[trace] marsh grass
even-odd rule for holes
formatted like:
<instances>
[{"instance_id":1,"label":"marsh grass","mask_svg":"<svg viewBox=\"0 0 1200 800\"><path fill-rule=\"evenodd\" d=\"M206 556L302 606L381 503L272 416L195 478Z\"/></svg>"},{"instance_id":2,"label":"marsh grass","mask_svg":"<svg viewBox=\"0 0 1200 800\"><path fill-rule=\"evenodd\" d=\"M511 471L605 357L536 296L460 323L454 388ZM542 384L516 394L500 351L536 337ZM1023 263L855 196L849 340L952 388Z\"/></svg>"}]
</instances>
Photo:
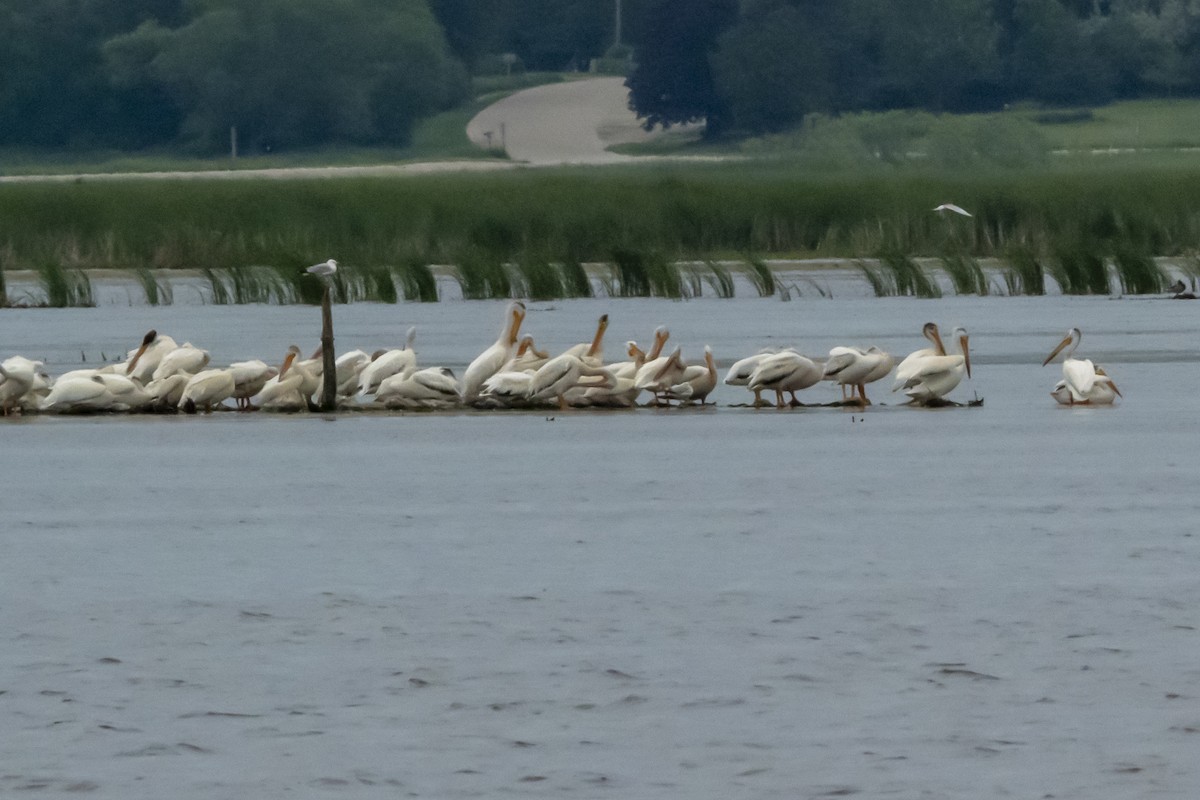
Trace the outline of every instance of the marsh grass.
<instances>
[{"instance_id":1,"label":"marsh grass","mask_svg":"<svg viewBox=\"0 0 1200 800\"><path fill-rule=\"evenodd\" d=\"M393 274L400 284L405 300L423 302L437 302L439 298L436 278L428 264L419 257L411 255L402 257L401 261L393 270Z\"/></svg>"},{"instance_id":2,"label":"marsh grass","mask_svg":"<svg viewBox=\"0 0 1200 800\"><path fill-rule=\"evenodd\" d=\"M1121 289L1123 294L1152 294L1161 293L1167 285L1166 276L1153 258L1126 245L1117 246L1113 259Z\"/></svg>"},{"instance_id":3,"label":"marsh grass","mask_svg":"<svg viewBox=\"0 0 1200 800\"><path fill-rule=\"evenodd\" d=\"M505 298L512 296L512 283L504 262L497 259L494 254L483 248L477 246L463 248L455 257L453 275L459 284L464 300Z\"/></svg>"},{"instance_id":4,"label":"marsh grass","mask_svg":"<svg viewBox=\"0 0 1200 800\"><path fill-rule=\"evenodd\" d=\"M761 298L774 295L777 289L775 277L773 272L762 258L751 257L747 261L748 268L747 273L750 280Z\"/></svg>"},{"instance_id":5,"label":"marsh grass","mask_svg":"<svg viewBox=\"0 0 1200 800\"><path fill-rule=\"evenodd\" d=\"M56 260L43 260L36 265L38 281L45 296L45 304L50 307L58 308L91 307L95 305L91 281L82 269L65 267Z\"/></svg>"},{"instance_id":6,"label":"marsh grass","mask_svg":"<svg viewBox=\"0 0 1200 800\"><path fill-rule=\"evenodd\" d=\"M1003 273L1007 294L1011 296L1024 295L1045 295L1045 270L1034 249L1026 245L1014 244L1007 249L1005 256L1006 267Z\"/></svg>"},{"instance_id":7,"label":"marsh grass","mask_svg":"<svg viewBox=\"0 0 1200 800\"><path fill-rule=\"evenodd\" d=\"M941 256L942 266L950 280L956 295L973 294L984 296L989 294L988 279L978 261L970 256L960 252L956 252Z\"/></svg>"},{"instance_id":8,"label":"marsh grass","mask_svg":"<svg viewBox=\"0 0 1200 800\"><path fill-rule=\"evenodd\" d=\"M876 297L889 297L897 295L898 291L891 273L882 268L882 265L877 262L873 263L864 259L858 259L856 263Z\"/></svg>"},{"instance_id":9,"label":"marsh grass","mask_svg":"<svg viewBox=\"0 0 1200 800\"><path fill-rule=\"evenodd\" d=\"M718 262L714 261L707 261L708 273L704 279L712 289L716 297L724 299L733 298L735 294L735 281L730 270Z\"/></svg>"},{"instance_id":10,"label":"marsh grass","mask_svg":"<svg viewBox=\"0 0 1200 800\"><path fill-rule=\"evenodd\" d=\"M515 265L518 278L519 294L532 300L553 300L566 296L562 270L559 265L551 261L544 254L534 253L524 253L518 259Z\"/></svg>"},{"instance_id":11,"label":"marsh grass","mask_svg":"<svg viewBox=\"0 0 1200 800\"><path fill-rule=\"evenodd\" d=\"M766 258L840 257L854 260L889 254L879 265L865 259L859 264L875 292L931 296L934 285L915 265L947 252L947 221L927 210L947 197L976 213L974 224L956 226L952 245L963 261L946 267L957 292L987 290L972 263L995 256L1010 263L1003 280L1013 294L1042 294L1046 271L1061 278L1068 293L1105 291L1094 256L1084 258L1079 242L1095 242L1098 255L1111 255L1128 291L1145 291L1155 277L1128 254L1177 258L1200 248L1200 190L1200 167L1157 165L1091 167L1076 159L1037 170L807 172L784 163L751 161L737 164L571 169L288 182L284 192L277 181L146 181L0 185L0 243L8 269L26 269L51 259L68 268L199 269L211 288L211 301L319 302L319 285L302 275L304 266L331 256L361 272L361 283L339 285L339 300L437 300L437 286L427 264L449 264L467 298L509 297L524 292L586 297L595 281L619 295L676 297L723 286L723 277L702 269L699 285L675 263L684 254L705 262L753 252L742 271L761 296L779 293ZM254 270L270 267L279 279L273 283ZM589 276L581 264L606 264ZM1028 247L1029 255L1010 256L1014 247ZM249 277L235 279L234 270L251 270Z\"/></svg>"},{"instance_id":12,"label":"marsh grass","mask_svg":"<svg viewBox=\"0 0 1200 800\"><path fill-rule=\"evenodd\" d=\"M143 266L129 271L142 288L146 303L151 306L172 305L174 298L173 288L169 278L160 279L150 268Z\"/></svg>"},{"instance_id":13,"label":"marsh grass","mask_svg":"<svg viewBox=\"0 0 1200 800\"><path fill-rule=\"evenodd\" d=\"M899 250L886 250L879 255L880 268L889 272L891 285L895 287L895 294L925 298L936 298L942 295L940 288L926 273L913 257Z\"/></svg>"},{"instance_id":14,"label":"marsh grass","mask_svg":"<svg viewBox=\"0 0 1200 800\"><path fill-rule=\"evenodd\" d=\"M1107 294L1111 292L1111 287L1107 265L1104 256L1091 243L1079 242L1069 244L1064 242L1056 246L1053 259L1049 262L1048 270L1059 286L1063 294L1074 295L1084 295Z\"/></svg>"}]
</instances>

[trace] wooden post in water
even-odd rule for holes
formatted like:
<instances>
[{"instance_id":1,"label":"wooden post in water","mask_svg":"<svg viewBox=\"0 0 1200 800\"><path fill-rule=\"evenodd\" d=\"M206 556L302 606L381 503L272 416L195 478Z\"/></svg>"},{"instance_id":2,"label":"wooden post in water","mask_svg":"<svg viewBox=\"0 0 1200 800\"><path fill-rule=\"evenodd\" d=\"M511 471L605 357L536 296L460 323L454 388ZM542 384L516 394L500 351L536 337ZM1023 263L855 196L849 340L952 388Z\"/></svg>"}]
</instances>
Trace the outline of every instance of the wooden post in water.
<instances>
[{"instance_id":1,"label":"wooden post in water","mask_svg":"<svg viewBox=\"0 0 1200 800\"><path fill-rule=\"evenodd\" d=\"M320 408L322 412L331 412L336 410L336 393L337 387L336 366L331 307L331 281L325 281L322 299L322 331L321 338L323 369L323 377Z\"/></svg>"}]
</instances>

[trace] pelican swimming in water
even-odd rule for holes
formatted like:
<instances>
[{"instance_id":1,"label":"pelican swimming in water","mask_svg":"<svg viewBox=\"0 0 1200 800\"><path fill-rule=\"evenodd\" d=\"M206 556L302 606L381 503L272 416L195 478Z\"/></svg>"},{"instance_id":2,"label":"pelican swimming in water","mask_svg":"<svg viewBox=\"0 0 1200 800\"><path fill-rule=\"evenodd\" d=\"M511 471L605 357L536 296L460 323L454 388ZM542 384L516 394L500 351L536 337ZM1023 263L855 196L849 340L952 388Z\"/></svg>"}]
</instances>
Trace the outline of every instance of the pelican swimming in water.
<instances>
[{"instance_id":1,"label":"pelican swimming in water","mask_svg":"<svg viewBox=\"0 0 1200 800\"><path fill-rule=\"evenodd\" d=\"M518 301L508 304L503 325L496 342L474 359L464 372L462 395L464 403L473 403L478 397L485 381L497 372L509 359L519 336L519 330L526 313L524 304Z\"/></svg>"},{"instance_id":2,"label":"pelican swimming in water","mask_svg":"<svg viewBox=\"0 0 1200 800\"><path fill-rule=\"evenodd\" d=\"M1065 355L1062 366L1063 379L1050 394L1062 405L1108 405L1113 403L1116 396L1122 396L1112 379L1089 359L1077 359L1072 356L1083 338L1079 328L1072 328L1064 338L1043 362L1043 366L1049 363L1061 352Z\"/></svg>"},{"instance_id":3,"label":"pelican swimming in water","mask_svg":"<svg viewBox=\"0 0 1200 800\"><path fill-rule=\"evenodd\" d=\"M854 390L858 392L858 402L865 406L871 404L865 393L865 385L879 380L889 374L894 364L892 356L879 348L873 346L865 350L853 347L838 346L831 349L823 369L823 378L839 384L842 388L843 402L847 402L846 387L851 388L849 401L854 401Z\"/></svg>"},{"instance_id":4,"label":"pelican swimming in water","mask_svg":"<svg viewBox=\"0 0 1200 800\"><path fill-rule=\"evenodd\" d=\"M959 346L959 354L946 354L943 349L942 354L929 354L913 360L906 368L904 382L898 377L893 391L903 390L914 403L926 403L941 400L960 383L964 375L971 377L971 369L968 334L964 328L957 327L951 337ZM937 339L939 346L943 343L938 335Z\"/></svg>"}]
</instances>

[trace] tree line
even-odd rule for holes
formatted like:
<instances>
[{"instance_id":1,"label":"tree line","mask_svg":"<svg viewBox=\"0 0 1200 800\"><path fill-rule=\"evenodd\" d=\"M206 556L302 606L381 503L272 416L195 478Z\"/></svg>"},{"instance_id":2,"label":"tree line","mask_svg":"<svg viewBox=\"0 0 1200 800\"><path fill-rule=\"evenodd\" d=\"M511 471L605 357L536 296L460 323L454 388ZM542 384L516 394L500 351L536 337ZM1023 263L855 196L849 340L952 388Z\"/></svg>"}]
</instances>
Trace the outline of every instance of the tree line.
<instances>
[{"instance_id":1,"label":"tree line","mask_svg":"<svg viewBox=\"0 0 1200 800\"><path fill-rule=\"evenodd\" d=\"M416 119L459 104L469 96L469 75L496 71L580 69L610 50L617 38L613 0L180 0L3 0L0 4L0 146L65 149L165 147L203 153L227 151L234 127L244 153L339 143L404 146ZM623 0L623 30L630 43L651 0Z\"/></svg>"},{"instance_id":2,"label":"tree line","mask_svg":"<svg viewBox=\"0 0 1200 800\"><path fill-rule=\"evenodd\" d=\"M1200 94L1200 0L486 0L3 0L0 4L0 146L59 149L138 149L155 147L204 153L226 151L234 128L243 153L337 144L404 146L418 119L462 103L470 94L470 75L515 71L585 69L594 58L632 55L631 105L649 126L706 119L709 132L762 132L796 126L807 114L912 108L937 112L993 109L1024 101L1054 105L1093 104L1117 98Z\"/></svg>"},{"instance_id":3,"label":"tree line","mask_svg":"<svg viewBox=\"0 0 1200 800\"><path fill-rule=\"evenodd\" d=\"M731 130L756 133L796 126L807 114L871 110L912 109L940 112L996 110L1020 102L1059 106L1100 104L1120 98L1200 95L1200 3L1195 0L737 0L658 0L647 12L634 70L628 79L632 105L648 127L705 120L710 136Z\"/></svg>"}]
</instances>

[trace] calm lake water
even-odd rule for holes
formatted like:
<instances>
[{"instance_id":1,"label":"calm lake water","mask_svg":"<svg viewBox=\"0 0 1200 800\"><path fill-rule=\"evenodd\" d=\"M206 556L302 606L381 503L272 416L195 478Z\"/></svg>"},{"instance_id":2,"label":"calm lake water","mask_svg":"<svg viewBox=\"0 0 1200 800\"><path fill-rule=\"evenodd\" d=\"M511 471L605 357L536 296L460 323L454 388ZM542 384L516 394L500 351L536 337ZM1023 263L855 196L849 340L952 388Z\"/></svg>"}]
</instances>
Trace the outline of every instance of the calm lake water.
<instances>
[{"instance_id":1,"label":"calm lake water","mask_svg":"<svg viewBox=\"0 0 1200 800\"><path fill-rule=\"evenodd\" d=\"M933 301L836 296L832 299L594 300L531 304L525 328L552 352L589 338L598 315L609 313L608 357L665 323L693 361L711 344L721 368L765 346L793 346L817 356L840 344L878 345L899 356L923 346L922 323L969 328L975 377L952 397L984 397L984 407L922 410L899 407L884 382L871 387L872 409L747 410L744 389L719 386L716 408L583 412L101 417L0 419L0 793L23 788L111 797L314 796L731 798L861 796L926 797L1193 798L1200 789L1200 601L1196 440L1191 431L1200 389L1200 304L1143 299L954 297ZM0 312L0 358L21 352L58 373L125 352L150 328L210 349L215 364L255 357L278 363L289 344L316 347L320 311L301 307L144 306L110 301L95 309ZM336 306L338 350L398 346L414 324L420 363L460 369L497 336L503 302ZM1061 369L1039 364L1072 325L1085 332L1079 354L1104 365L1125 396L1114 408L1059 408L1048 395ZM814 404L841 396L825 384L800 395Z\"/></svg>"}]
</instances>

